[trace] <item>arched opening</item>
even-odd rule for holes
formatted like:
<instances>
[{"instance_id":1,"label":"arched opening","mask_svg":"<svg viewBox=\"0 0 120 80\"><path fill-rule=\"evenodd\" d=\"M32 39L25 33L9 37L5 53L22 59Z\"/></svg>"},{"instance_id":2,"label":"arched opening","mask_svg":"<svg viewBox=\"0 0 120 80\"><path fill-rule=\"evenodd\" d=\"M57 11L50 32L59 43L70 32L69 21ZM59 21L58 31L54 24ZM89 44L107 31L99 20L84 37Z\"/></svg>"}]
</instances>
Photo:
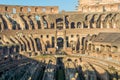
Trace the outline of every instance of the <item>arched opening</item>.
<instances>
[{"instance_id":1,"label":"arched opening","mask_svg":"<svg viewBox=\"0 0 120 80\"><path fill-rule=\"evenodd\" d=\"M42 12L46 12L46 8L42 8Z\"/></svg>"},{"instance_id":2,"label":"arched opening","mask_svg":"<svg viewBox=\"0 0 120 80\"><path fill-rule=\"evenodd\" d=\"M28 8L28 12L31 12L31 8Z\"/></svg>"},{"instance_id":3,"label":"arched opening","mask_svg":"<svg viewBox=\"0 0 120 80\"><path fill-rule=\"evenodd\" d=\"M107 11L106 10L105 6L103 6L103 12Z\"/></svg>"},{"instance_id":4,"label":"arched opening","mask_svg":"<svg viewBox=\"0 0 120 80\"><path fill-rule=\"evenodd\" d=\"M117 46L113 46L112 49L113 54L114 53L118 51L118 47Z\"/></svg>"},{"instance_id":5,"label":"arched opening","mask_svg":"<svg viewBox=\"0 0 120 80\"><path fill-rule=\"evenodd\" d=\"M70 59L67 59L68 62L72 62L72 59L68 58Z\"/></svg>"},{"instance_id":6,"label":"arched opening","mask_svg":"<svg viewBox=\"0 0 120 80\"><path fill-rule=\"evenodd\" d=\"M26 16L22 15L20 16L23 21L25 25L25 29L28 30L29 28L29 27L25 19L23 18Z\"/></svg>"},{"instance_id":7,"label":"arched opening","mask_svg":"<svg viewBox=\"0 0 120 80\"><path fill-rule=\"evenodd\" d=\"M15 14L16 12L16 8L13 8L13 9L12 13Z\"/></svg>"},{"instance_id":8,"label":"arched opening","mask_svg":"<svg viewBox=\"0 0 120 80\"><path fill-rule=\"evenodd\" d=\"M110 53L109 55L109 59L112 59L112 55Z\"/></svg>"},{"instance_id":9,"label":"arched opening","mask_svg":"<svg viewBox=\"0 0 120 80\"><path fill-rule=\"evenodd\" d=\"M75 28L75 23L73 21L71 24L71 28Z\"/></svg>"},{"instance_id":10,"label":"arched opening","mask_svg":"<svg viewBox=\"0 0 120 80\"><path fill-rule=\"evenodd\" d=\"M91 44L88 45L88 50L91 51Z\"/></svg>"},{"instance_id":11,"label":"arched opening","mask_svg":"<svg viewBox=\"0 0 120 80\"><path fill-rule=\"evenodd\" d=\"M54 29L54 23L51 23L51 29Z\"/></svg>"},{"instance_id":12,"label":"arched opening","mask_svg":"<svg viewBox=\"0 0 120 80\"><path fill-rule=\"evenodd\" d=\"M16 47L16 52L18 53L20 48L18 44Z\"/></svg>"},{"instance_id":13,"label":"arched opening","mask_svg":"<svg viewBox=\"0 0 120 80\"><path fill-rule=\"evenodd\" d=\"M59 37L58 39L57 37L57 43L58 49L64 48L63 47L64 42L63 38Z\"/></svg>"},{"instance_id":14,"label":"arched opening","mask_svg":"<svg viewBox=\"0 0 120 80\"><path fill-rule=\"evenodd\" d=\"M37 46L37 50L40 51L42 50L42 46L39 38L35 38L36 46Z\"/></svg>"},{"instance_id":15,"label":"arched opening","mask_svg":"<svg viewBox=\"0 0 120 80\"><path fill-rule=\"evenodd\" d=\"M23 10L23 7L20 7L20 12L24 11Z\"/></svg>"},{"instance_id":16,"label":"arched opening","mask_svg":"<svg viewBox=\"0 0 120 80\"><path fill-rule=\"evenodd\" d=\"M57 20L56 18L57 29L63 29L63 19L62 18L58 18Z\"/></svg>"},{"instance_id":17,"label":"arched opening","mask_svg":"<svg viewBox=\"0 0 120 80\"><path fill-rule=\"evenodd\" d=\"M36 15L35 18L37 22L38 26L38 29L41 29L41 25L40 18L42 18L38 15Z\"/></svg>"},{"instance_id":18,"label":"arched opening","mask_svg":"<svg viewBox=\"0 0 120 80\"><path fill-rule=\"evenodd\" d=\"M43 18L43 23L44 29L48 29L48 22L46 18L48 17L45 15L41 17Z\"/></svg>"},{"instance_id":19,"label":"arched opening","mask_svg":"<svg viewBox=\"0 0 120 80\"><path fill-rule=\"evenodd\" d=\"M39 11L38 10L38 8L35 8L35 12Z\"/></svg>"},{"instance_id":20,"label":"arched opening","mask_svg":"<svg viewBox=\"0 0 120 80\"><path fill-rule=\"evenodd\" d=\"M51 13L55 12L54 11L53 7L52 9L51 7Z\"/></svg>"},{"instance_id":21,"label":"arched opening","mask_svg":"<svg viewBox=\"0 0 120 80\"><path fill-rule=\"evenodd\" d=\"M100 52L103 52L105 50L105 46L104 45L100 45Z\"/></svg>"},{"instance_id":22,"label":"arched opening","mask_svg":"<svg viewBox=\"0 0 120 80\"><path fill-rule=\"evenodd\" d=\"M49 50L47 49L51 47L50 43L51 42L47 40L46 43L46 50Z\"/></svg>"},{"instance_id":23,"label":"arched opening","mask_svg":"<svg viewBox=\"0 0 120 80\"><path fill-rule=\"evenodd\" d=\"M30 24L33 30L34 29L35 29L34 23L32 19L31 18L32 15L29 15L28 17Z\"/></svg>"},{"instance_id":24,"label":"arched opening","mask_svg":"<svg viewBox=\"0 0 120 80\"><path fill-rule=\"evenodd\" d=\"M81 22L78 22L77 24L77 28L81 28Z\"/></svg>"},{"instance_id":25,"label":"arched opening","mask_svg":"<svg viewBox=\"0 0 120 80\"><path fill-rule=\"evenodd\" d=\"M12 54L14 51L14 46L11 46L9 49L9 53Z\"/></svg>"},{"instance_id":26,"label":"arched opening","mask_svg":"<svg viewBox=\"0 0 120 80\"><path fill-rule=\"evenodd\" d=\"M28 40L27 40L25 36L23 36L23 37L27 43L29 51L30 50L31 50L30 44Z\"/></svg>"},{"instance_id":27,"label":"arched opening","mask_svg":"<svg viewBox=\"0 0 120 80\"><path fill-rule=\"evenodd\" d=\"M69 15L65 16L65 23L67 30L69 27L69 16L67 16Z\"/></svg>"},{"instance_id":28,"label":"arched opening","mask_svg":"<svg viewBox=\"0 0 120 80\"><path fill-rule=\"evenodd\" d=\"M85 44L85 37L82 37L82 43L81 44L83 48Z\"/></svg>"},{"instance_id":29,"label":"arched opening","mask_svg":"<svg viewBox=\"0 0 120 80\"><path fill-rule=\"evenodd\" d=\"M79 38L78 38L76 46L76 50L79 51L80 49L80 42Z\"/></svg>"},{"instance_id":30,"label":"arched opening","mask_svg":"<svg viewBox=\"0 0 120 80\"><path fill-rule=\"evenodd\" d=\"M8 7L6 5L5 10L6 11L8 11Z\"/></svg>"},{"instance_id":31,"label":"arched opening","mask_svg":"<svg viewBox=\"0 0 120 80\"><path fill-rule=\"evenodd\" d=\"M35 45L31 37L30 36L31 43L32 41L33 51L35 51Z\"/></svg>"},{"instance_id":32,"label":"arched opening","mask_svg":"<svg viewBox=\"0 0 120 80\"><path fill-rule=\"evenodd\" d=\"M106 47L106 51L109 52L111 52L111 46L107 45Z\"/></svg>"}]
</instances>

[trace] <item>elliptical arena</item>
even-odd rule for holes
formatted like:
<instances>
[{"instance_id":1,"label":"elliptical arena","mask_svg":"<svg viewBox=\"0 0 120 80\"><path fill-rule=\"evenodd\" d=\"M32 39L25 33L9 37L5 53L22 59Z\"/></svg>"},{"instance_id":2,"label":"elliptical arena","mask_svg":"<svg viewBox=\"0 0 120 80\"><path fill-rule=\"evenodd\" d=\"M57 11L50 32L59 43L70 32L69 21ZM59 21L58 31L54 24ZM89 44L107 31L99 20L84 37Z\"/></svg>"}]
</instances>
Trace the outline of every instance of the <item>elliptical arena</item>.
<instances>
[{"instance_id":1,"label":"elliptical arena","mask_svg":"<svg viewBox=\"0 0 120 80\"><path fill-rule=\"evenodd\" d=\"M0 5L0 80L120 80L120 0L80 0L79 2L78 11L74 11L70 12L63 11L59 12L59 8L56 6L22 6L4 5Z\"/></svg>"}]
</instances>

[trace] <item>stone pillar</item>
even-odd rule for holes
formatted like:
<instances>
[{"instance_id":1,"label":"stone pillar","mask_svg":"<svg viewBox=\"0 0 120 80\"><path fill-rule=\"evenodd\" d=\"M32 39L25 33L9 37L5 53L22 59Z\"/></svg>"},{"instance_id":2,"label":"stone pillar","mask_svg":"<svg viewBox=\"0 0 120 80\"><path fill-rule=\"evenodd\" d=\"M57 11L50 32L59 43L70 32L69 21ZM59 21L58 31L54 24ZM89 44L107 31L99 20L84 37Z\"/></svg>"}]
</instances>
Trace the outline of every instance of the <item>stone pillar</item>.
<instances>
[{"instance_id":1,"label":"stone pillar","mask_svg":"<svg viewBox=\"0 0 120 80\"><path fill-rule=\"evenodd\" d=\"M81 43L82 45L82 41L80 37L79 39L80 43L79 49L80 47L79 51L81 51L82 47Z\"/></svg>"},{"instance_id":2,"label":"stone pillar","mask_svg":"<svg viewBox=\"0 0 120 80\"><path fill-rule=\"evenodd\" d=\"M74 44L75 45L74 48L75 46L75 51L77 51L76 46L76 41Z\"/></svg>"},{"instance_id":3,"label":"stone pillar","mask_svg":"<svg viewBox=\"0 0 120 80\"><path fill-rule=\"evenodd\" d=\"M109 47L105 46L105 50L103 51L108 52L108 48Z\"/></svg>"},{"instance_id":4,"label":"stone pillar","mask_svg":"<svg viewBox=\"0 0 120 80\"><path fill-rule=\"evenodd\" d=\"M66 48L66 31L64 31L64 51Z\"/></svg>"},{"instance_id":5,"label":"stone pillar","mask_svg":"<svg viewBox=\"0 0 120 80\"><path fill-rule=\"evenodd\" d=\"M110 27L109 22L107 22L107 27L109 30Z\"/></svg>"},{"instance_id":6,"label":"stone pillar","mask_svg":"<svg viewBox=\"0 0 120 80\"><path fill-rule=\"evenodd\" d=\"M91 50L93 53L93 45L91 43Z\"/></svg>"},{"instance_id":7,"label":"stone pillar","mask_svg":"<svg viewBox=\"0 0 120 80\"><path fill-rule=\"evenodd\" d=\"M88 29L90 29L90 22L88 20Z\"/></svg>"},{"instance_id":8,"label":"stone pillar","mask_svg":"<svg viewBox=\"0 0 120 80\"><path fill-rule=\"evenodd\" d=\"M44 28L42 17L40 19L41 29L45 29Z\"/></svg>"},{"instance_id":9,"label":"stone pillar","mask_svg":"<svg viewBox=\"0 0 120 80\"><path fill-rule=\"evenodd\" d=\"M75 28L77 28L77 23L75 21Z\"/></svg>"},{"instance_id":10,"label":"stone pillar","mask_svg":"<svg viewBox=\"0 0 120 80\"><path fill-rule=\"evenodd\" d=\"M56 29L55 36L55 49L57 46L57 31Z\"/></svg>"},{"instance_id":11,"label":"stone pillar","mask_svg":"<svg viewBox=\"0 0 120 80\"><path fill-rule=\"evenodd\" d=\"M116 28L116 23L114 21L113 26L113 28Z\"/></svg>"},{"instance_id":12,"label":"stone pillar","mask_svg":"<svg viewBox=\"0 0 120 80\"><path fill-rule=\"evenodd\" d=\"M93 24L93 28L96 28L96 24L98 23L94 22Z\"/></svg>"},{"instance_id":13,"label":"stone pillar","mask_svg":"<svg viewBox=\"0 0 120 80\"><path fill-rule=\"evenodd\" d=\"M32 40L34 45L35 51L35 52L39 51L37 49L37 46L34 38L31 37Z\"/></svg>"},{"instance_id":14,"label":"stone pillar","mask_svg":"<svg viewBox=\"0 0 120 80\"><path fill-rule=\"evenodd\" d=\"M52 28L51 27L50 23L48 21L48 29Z\"/></svg>"},{"instance_id":15,"label":"stone pillar","mask_svg":"<svg viewBox=\"0 0 120 80\"><path fill-rule=\"evenodd\" d=\"M20 27L23 31L25 28L25 24L23 20L21 15L19 14L17 14L15 19L20 26Z\"/></svg>"},{"instance_id":16,"label":"stone pillar","mask_svg":"<svg viewBox=\"0 0 120 80\"><path fill-rule=\"evenodd\" d=\"M0 22L1 31L5 30L4 29L4 26L2 22Z\"/></svg>"},{"instance_id":17,"label":"stone pillar","mask_svg":"<svg viewBox=\"0 0 120 80\"><path fill-rule=\"evenodd\" d=\"M69 24L69 29L71 29L71 22L69 22L69 23L68 26Z\"/></svg>"},{"instance_id":18,"label":"stone pillar","mask_svg":"<svg viewBox=\"0 0 120 80\"><path fill-rule=\"evenodd\" d=\"M81 42L80 41L81 41L80 37L78 37L79 41L80 45L79 46L79 51L81 51ZM77 45L77 44L76 43L76 45Z\"/></svg>"},{"instance_id":19,"label":"stone pillar","mask_svg":"<svg viewBox=\"0 0 120 80\"><path fill-rule=\"evenodd\" d=\"M27 40L30 45L30 48L32 52L33 50L33 46L31 41L27 36L26 38Z\"/></svg>"},{"instance_id":20,"label":"stone pillar","mask_svg":"<svg viewBox=\"0 0 120 80\"><path fill-rule=\"evenodd\" d=\"M32 25L31 27L30 21L28 17L29 16L24 16L24 18L29 28L29 30L32 30Z\"/></svg>"},{"instance_id":21,"label":"stone pillar","mask_svg":"<svg viewBox=\"0 0 120 80\"><path fill-rule=\"evenodd\" d=\"M85 28L84 27L84 23L82 21L81 25L81 29Z\"/></svg>"},{"instance_id":22,"label":"stone pillar","mask_svg":"<svg viewBox=\"0 0 120 80\"><path fill-rule=\"evenodd\" d=\"M37 29L38 29L37 19L36 21L35 16L32 16L31 19L32 20L34 24L34 28Z\"/></svg>"},{"instance_id":23,"label":"stone pillar","mask_svg":"<svg viewBox=\"0 0 120 80\"><path fill-rule=\"evenodd\" d=\"M5 15L6 14L2 15L2 16L7 23L8 25L8 29L12 30L12 24Z\"/></svg>"},{"instance_id":24,"label":"stone pillar","mask_svg":"<svg viewBox=\"0 0 120 80\"><path fill-rule=\"evenodd\" d=\"M43 52L46 51L46 47L44 42L41 37L40 39L39 37L40 41L40 42L42 46L42 50Z\"/></svg>"},{"instance_id":25,"label":"stone pillar","mask_svg":"<svg viewBox=\"0 0 120 80\"><path fill-rule=\"evenodd\" d=\"M57 26L55 21L54 24L54 29L57 29Z\"/></svg>"},{"instance_id":26,"label":"stone pillar","mask_svg":"<svg viewBox=\"0 0 120 80\"><path fill-rule=\"evenodd\" d=\"M65 20L65 16L63 16L63 29L66 29Z\"/></svg>"},{"instance_id":27,"label":"stone pillar","mask_svg":"<svg viewBox=\"0 0 120 80\"><path fill-rule=\"evenodd\" d=\"M100 28L103 29L103 22L99 23L101 24Z\"/></svg>"},{"instance_id":28,"label":"stone pillar","mask_svg":"<svg viewBox=\"0 0 120 80\"><path fill-rule=\"evenodd\" d=\"M26 39L25 41L24 37L21 37L21 38L25 44L26 46L26 50L29 51L28 45Z\"/></svg>"}]
</instances>

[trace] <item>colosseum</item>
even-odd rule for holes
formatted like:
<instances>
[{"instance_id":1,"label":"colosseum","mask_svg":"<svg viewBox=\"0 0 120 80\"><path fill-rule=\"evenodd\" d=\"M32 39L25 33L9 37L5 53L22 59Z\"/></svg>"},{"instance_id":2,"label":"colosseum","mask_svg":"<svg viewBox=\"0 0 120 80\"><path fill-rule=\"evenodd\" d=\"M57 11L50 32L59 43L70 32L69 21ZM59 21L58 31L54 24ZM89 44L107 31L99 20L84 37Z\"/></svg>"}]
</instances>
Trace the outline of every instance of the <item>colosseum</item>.
<instances>
[{"instance_id":1,"label":"colosseum","mask_svg":"<svg viewBox=\"0 0 120 80\"><path fill-rule=\"evenodd\" d=\"M79 0L78 2L77 11L63 11L59 12L59 6L31 6L9 5L0 5L0 80L120 80L120 0Z\"/></svg>"}]
</instances>

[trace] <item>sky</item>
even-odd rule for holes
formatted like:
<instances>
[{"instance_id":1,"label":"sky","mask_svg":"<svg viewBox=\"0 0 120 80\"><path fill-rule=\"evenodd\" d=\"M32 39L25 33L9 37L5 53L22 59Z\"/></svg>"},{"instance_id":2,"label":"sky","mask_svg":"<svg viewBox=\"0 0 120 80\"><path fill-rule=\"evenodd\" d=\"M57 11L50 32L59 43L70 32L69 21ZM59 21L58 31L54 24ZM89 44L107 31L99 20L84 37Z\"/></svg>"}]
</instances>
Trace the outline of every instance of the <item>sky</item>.
<instances>
[{"instance_id":1,"label":"sky","mask_svg":"<svg viewBox=\"0 0 120 80\"><path fill-rule=\"evenodd\" d=\"M77 4L78 0L0 0L0 4L14 5L21 5L34 6L59 6L59 10L62 11L62 10L69 11L75 11L76 9Z\"/></svg>"}]
</instances>

